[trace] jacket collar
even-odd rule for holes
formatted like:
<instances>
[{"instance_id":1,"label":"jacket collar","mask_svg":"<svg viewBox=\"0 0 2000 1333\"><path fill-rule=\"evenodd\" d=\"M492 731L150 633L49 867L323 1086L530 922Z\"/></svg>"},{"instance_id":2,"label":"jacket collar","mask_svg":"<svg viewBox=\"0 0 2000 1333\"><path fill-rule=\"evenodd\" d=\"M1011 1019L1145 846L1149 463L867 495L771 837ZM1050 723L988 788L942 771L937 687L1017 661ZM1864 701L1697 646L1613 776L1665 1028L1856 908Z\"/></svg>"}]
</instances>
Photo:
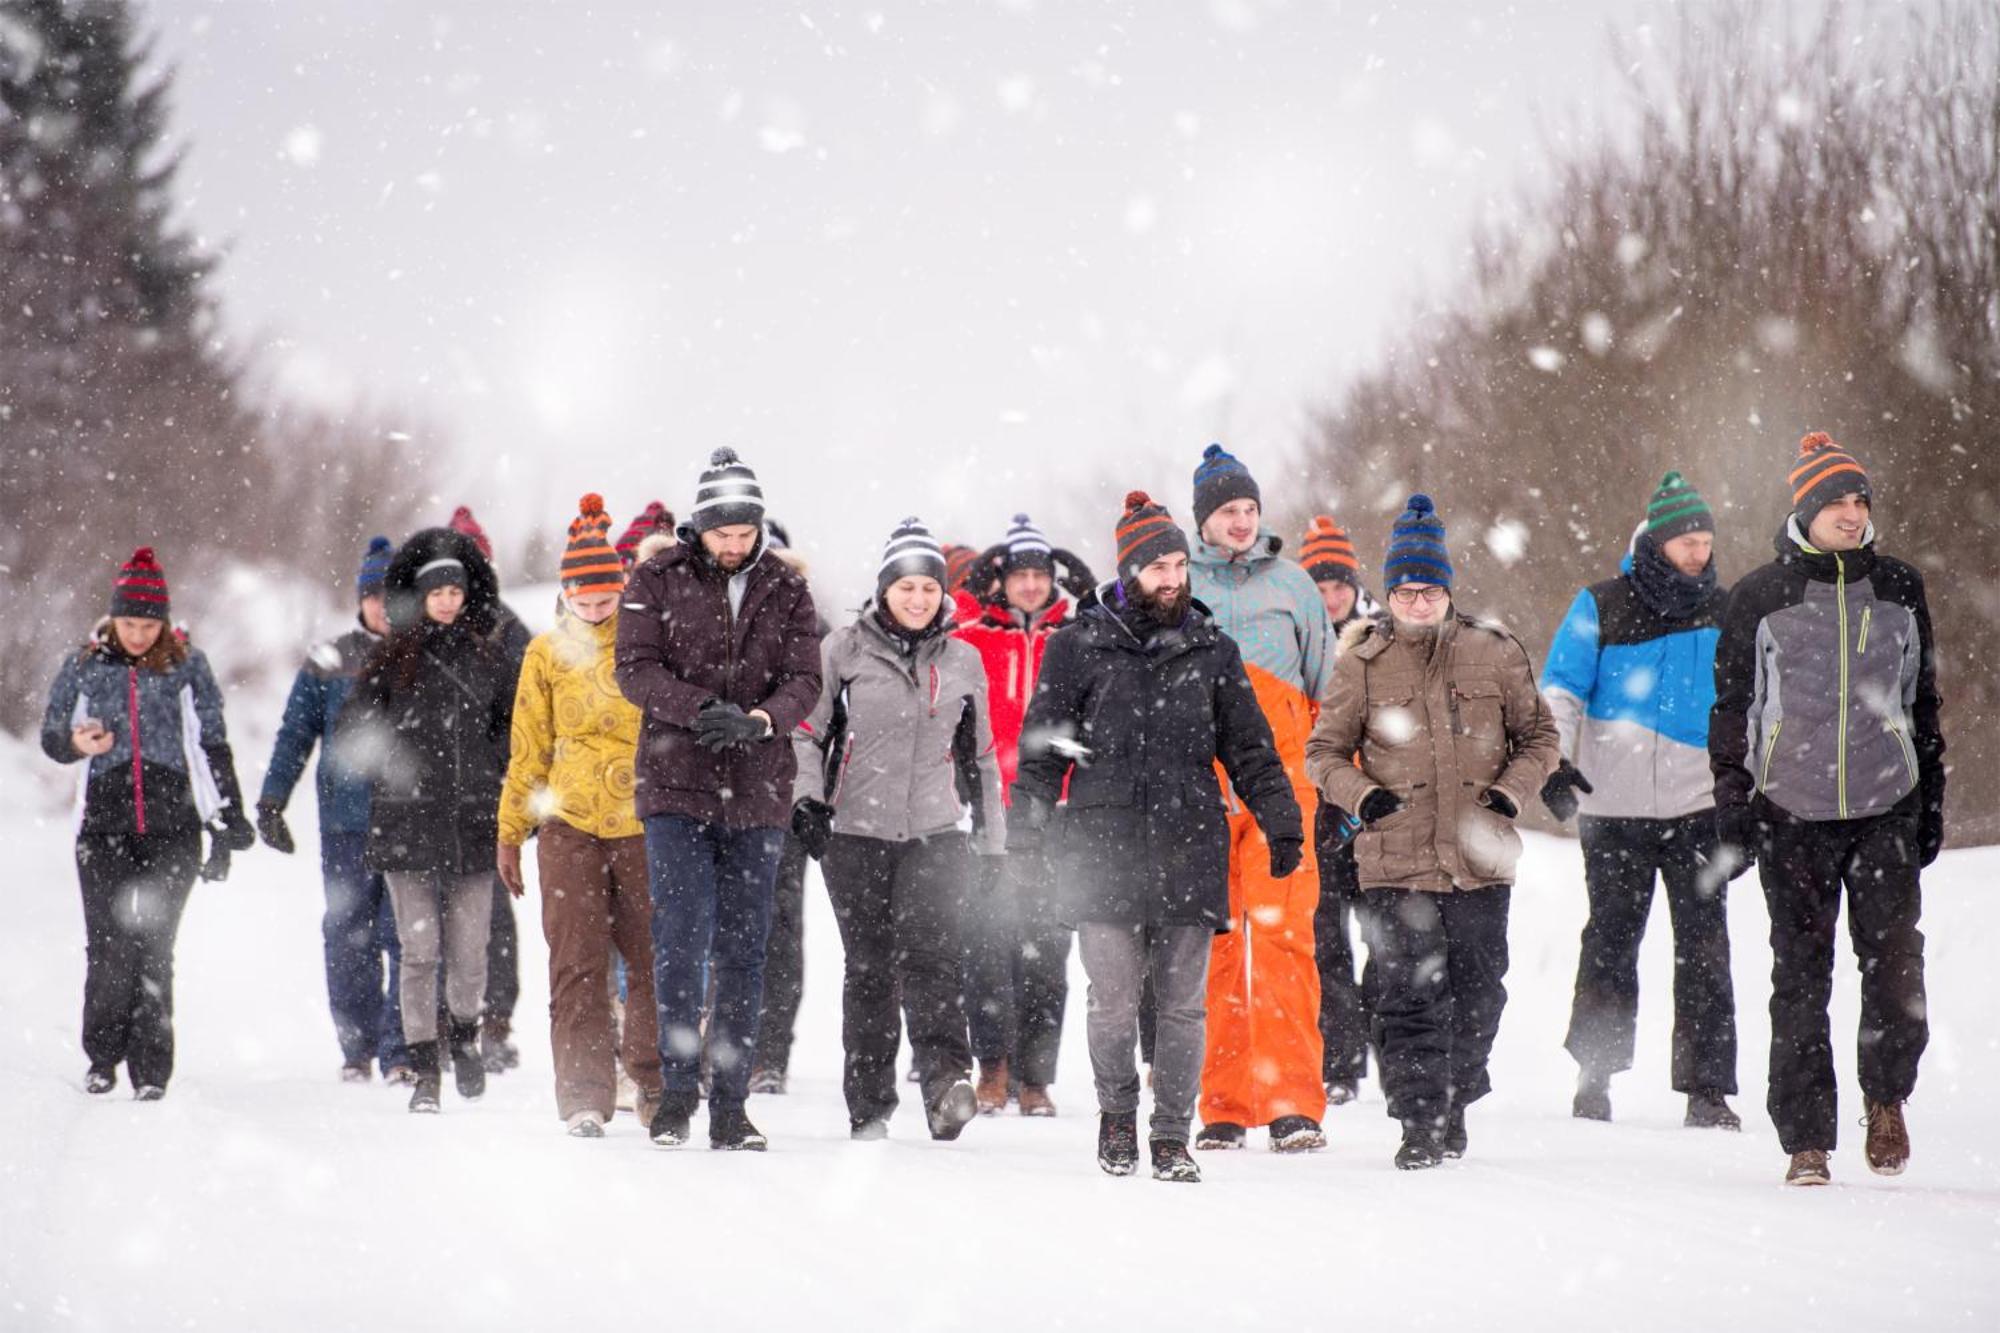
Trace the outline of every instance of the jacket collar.
<instances>
[{"instance_id":1,"label":"jacket collar","mask_svg":"<svg viewBox=\"0 0 2000 1333\"><path fill-rule=\"evenodd\" d=\"M1247 551L1240 554L1231 553L1211 544L1197 536L1193 546L1192 563L1211 568L1234 566L1247 569L1271 562L1277 558L1283 546L1283 538L1261 526L1258 534Z\"/></svg>"},{"instance_id":2,"label":"jacket collar","mask_svg":"<svg viewBox=\"0 0 2000 1333\"><path fill-rule=\"evenodd\" d=\"M1779 563L1815 581L1832 582L1842 579L1850 581L1866 578L1873 572L1878 557L1875 547L1876 533L1872 520L1865 531L1862 546L1852 551L1837 553L1824 552L1810 545L1799 525L1795 513L1788 516L1774 543Z\"/></svg>"},{"instance_id":3,"label":"jacket collar","mask_svg":"<svg viewBox=\"0 0 2000 1333\"><path fill-rule=\"evenodd\" d=\"M1047 606L1038 612L1031 614L1020 612L1004 600L985 604L981 609L980 621L992 626L1027 633L1058 628L1070 618L1071 607L1068 599L1058 592Z\"/></svg>"}]
</instances>

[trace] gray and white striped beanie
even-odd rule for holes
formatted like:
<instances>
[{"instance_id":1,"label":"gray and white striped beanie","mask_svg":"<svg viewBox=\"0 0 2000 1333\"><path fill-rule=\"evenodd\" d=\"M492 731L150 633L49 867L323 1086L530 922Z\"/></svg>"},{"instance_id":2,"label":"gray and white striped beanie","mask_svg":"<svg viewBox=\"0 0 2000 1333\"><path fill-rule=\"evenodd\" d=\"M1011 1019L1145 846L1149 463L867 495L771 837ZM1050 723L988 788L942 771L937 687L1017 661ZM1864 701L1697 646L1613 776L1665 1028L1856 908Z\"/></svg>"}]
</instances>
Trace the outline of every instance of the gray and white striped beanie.
<instances>
[{"instance_id":1,"label":"gray and white striped beanie","mask_svg":"<svg viewBox=\"0 0 2000 1333\"><path fill-rule=\"evenodd\" d=\"M913 576L930 577L943 585L947 580L947 566L942 547L921 519L913 516L904 519L898 524L885 545L877 580L877 597L900 579Z\"/></svg>"},{"instance_id":2,"label":"gray and white striped beanie","mask_svg":"<svg viewBox=\"0 0 2000 1333\"><path fill-rule=\"evenodd\" d=\"M725 526L740 525L763 526L765 513L763 491L754 471L740 459L733 449L722 447L712 453L709 467L700 476L695 501L689 516L689 524L698 533Z\"/></svg>"},{"instance_id":3,"label":"gray and white striped beanie","mask_svg":"<svg viewBox=\"0 0 2000 1333\"><path fill-rule=\"evenodd\" d=\"M1001 567L1002 577L1020 570L1035 569L1053 573L1054 567L1051 544L1041 529L1024 513L1016 513L1007 531Z\"/></svg>"}]
</instances>

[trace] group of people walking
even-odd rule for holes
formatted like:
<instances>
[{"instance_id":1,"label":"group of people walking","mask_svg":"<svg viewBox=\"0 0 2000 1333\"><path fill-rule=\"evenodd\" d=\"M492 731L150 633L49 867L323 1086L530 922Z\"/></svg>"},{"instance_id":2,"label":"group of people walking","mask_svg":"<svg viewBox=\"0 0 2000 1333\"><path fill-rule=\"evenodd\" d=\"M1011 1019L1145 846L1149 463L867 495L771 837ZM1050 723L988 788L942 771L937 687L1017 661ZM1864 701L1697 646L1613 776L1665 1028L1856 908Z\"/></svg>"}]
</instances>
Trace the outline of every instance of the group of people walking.
<instances>
[{"instance_id":1,"label":"group of people walking","mask_svg":"<svg viewBox=\"0 0 2000 1333\"><path fill-rule=\"evenodd\" d=\"M614 542L601 498L586 494L568 532L555 628L532 639L501 600L488 547L468 513L362 556L356 627L311 653L293 688L253 825L242 807L213 673L169 617L166 577L147 548L118 571L108 617L57 674L42 733L52 759L85 762L76 853L87 927L86 1088L108 1093L122 1064L142 1100L162 1096L172 1069L172 942L195 877L219 878L256 837L291 852L283 811L317 743L327 985L345 1078L409 1082L411 1111L438 1111L445 1071L468 1099L512 1061L512 899L526 893L522 848L536 842L559 1113L572 1135L597 1138L622 1104L662 1148L688 1144L703 1099L712 1148L762 1150L748 1097L784 1091L800 990L805 866L818 861L842 940L843 1087L852 1138L883 1139L899 1103L896 1055L907 1031L926 1131L951 1141L981 1114L1052 1115L1072 934L1089 981L1086 1025L1104 1172L1139 1169L1139 1105L1151 1086L1145 1152L1156 1179L1198 1181L1195 1151L1243 1148L1259 1128L1281 1154L1324 1148L1326 1107L1351 1102L1373 1057L1410 1171L1464 1155L1507 997L1509 903L1530 802L1579 825L1589 903L1567 1045L1579 1068L1574 1115L1609 1121L1611 1078L1633 1063L1639 942L1660 879L1676 939L1671 1080L1695 1129L1740 1129L1726 886L1759 866L1774 950L1769 1106L1796 1185L1828 1181L1837 1103L1827 1012L1842 891L1862 972L1861 1069L1871 1170L1898 1173L1911 1151L1903 1112L1926 1040L1918 878L1943 844L1944 767L1932 638L1920 575L1876 549L1871 479L1856 457L1815 432L1791 462L1775 559L1726 591L1714 563L1714 513L1679 472L1653 493L1617 575L1579 591L1537 677L1526 645L1456 602L1448 527L1431 497L1413 494L1393 526L1374 597L1347 532L1322 514L1288 560L1249 468L1211 444L1192 477L1193 535L1145 492L1131 492L1111 528L1115 575L1102 583L1023 514L984 550L944 544L915 516L889 534L866 607L830 628L749 464L716 449L683 522L656 501Z\"/></svg>"}]
</instances>

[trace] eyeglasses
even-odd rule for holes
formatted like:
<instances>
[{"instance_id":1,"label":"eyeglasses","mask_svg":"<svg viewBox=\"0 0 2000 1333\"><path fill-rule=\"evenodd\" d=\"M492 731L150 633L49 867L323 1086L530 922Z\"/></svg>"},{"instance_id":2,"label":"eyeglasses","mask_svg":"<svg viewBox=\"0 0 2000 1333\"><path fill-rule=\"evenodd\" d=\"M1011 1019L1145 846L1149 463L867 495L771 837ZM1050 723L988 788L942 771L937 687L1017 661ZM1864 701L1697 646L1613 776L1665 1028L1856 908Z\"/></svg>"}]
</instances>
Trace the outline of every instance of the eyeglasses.
<instances>
[{"instance_id":1,"label":"eyeglasses","mask_svg":"<svg viewBox=\"0 0 2000 1333\"><path fill-rule=\"evenodd\" d=\"M1443 601L1449 594L1449 590L1443 585L1431 585L1423 587L1399 587L1390 591L1388 595L1392 601L1405 605L1410 605L1421 599L1429 604Z\"/></svg>"}]
</instances>

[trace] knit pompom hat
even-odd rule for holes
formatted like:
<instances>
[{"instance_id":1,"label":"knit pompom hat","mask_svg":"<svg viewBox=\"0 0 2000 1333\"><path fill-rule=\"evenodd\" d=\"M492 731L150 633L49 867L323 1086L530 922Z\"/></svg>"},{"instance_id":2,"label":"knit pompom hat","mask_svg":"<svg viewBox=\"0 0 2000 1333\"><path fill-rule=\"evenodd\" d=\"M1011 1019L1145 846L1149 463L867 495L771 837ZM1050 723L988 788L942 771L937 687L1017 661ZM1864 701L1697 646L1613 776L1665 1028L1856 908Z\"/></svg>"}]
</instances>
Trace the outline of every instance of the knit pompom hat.
<instances>
[{"instance_id":1,"label":"knit pompom hat","mask_svg":"<svg viewBox=\"0 0 2000 1333\"><path fill-rule=\"evenodd\" d=\"M713 450L708 468L701 473L689 524L698 533L728 526L743 525L762 527L765 516L764 494L756 474L730 447Z\"/></svg>"},{"instance_id":2,"label":"knit pompom hat","mask_svg":"<svg viewBox=\"0 0 2000 1333\"><path fill-rule=\"evenodd\" d=\"M1788 475L1795 512L1801 532L1808 532L1819 511L1829 504L1857 493L1872 505L1873 499L1869 477L1861 463L1822 430L1805 435L1800 443L1799 454Z\"/></svg>"},{"instance_id":3,"label":"knit pompom hat","mask_svg":"<svg viewBox=\"0 0 2000 1333\"><path fill-rule=\"evenodd\" d=\"M602 497L596 493L588 493L580 498L578 514L569 525L567 544L560 564L559 579L565 592L592 593L622 590L624 566L609 539L611 519L604 509Z\"/></svg>"},{"instance_id":4,"label":"knit pompom hat","mask_svg":"<svg viewBox=\"0 0 2000 1333\"><path fill-rule=\"evenodd\" d=\"M648 536L657 531L673 532L675 517L662 501L656 499L648 503L642 512L630 522L615 544L615 550L622 563L629 565L635 562L640 543Z\"/></svg>"},{"instance_id":5,"label":"knit pompom hat","mask_svg":"<svg viewBox=\"0 0 2000 1333\"><path fill-rule=\"evenodd\" d=\"M1316 582L1341 582L1359 589L1359 567L1353 544L1347 532L1330 515L1317 515L1310 521L1304 537L1299 563Z\"/></svg>"},{"instance_id":6,"label":"knit pompom hat","mask_svg":"<svg viewBox=\"0 0 2000 1333\"><path fill-rule=\"evenodd\" d=\"M111 596L109 614L114 617L148 618L166 621L170 618L170 605L166 578L151 546L136 548L119 570Z\"/></svg>"},{"instance_id":7,"label":"knit pompom hat","mask_svg":"<svg viewBox=\"0 0 2000 1333\"><path fill-rule=\"evenodd\" d=\"M1054 568L1051 545L1044 533L1025 513L1016 513L1013 518L1004 541L1005 550L1000 569L1003 577L1021 570L1036 570L1053 573Z\"/></svg>"},{"instance_id":8,"label":"knit pompom hat","mask_svg":"<svg viewBox=\"0 0 2000 1333\"><path fill-rule=\"evenodd\" d=\"M1250 499L1261 505L1260 489L1247 467L1217 443L1210 443L1194 473L1194 513L1196 530L1200 530L1214 511L1235 500Z\"/></svg>"},{"instance_id":9,"label":"knit pompom hat","mask_svg":"<svg viewBox=\"0 0 2000 1333\"><path fill-rule=\"evenodd\" d=\"M493 558L492 543L468 506L460 505L454 510L447 527L472 539L482 556L490 562Z\"/></svg>"},{"instance_id":10,"label":"knit pompom hat","mask_svg":"<svg viewBox=\"0 0 2000 1333\"><path fill-rule=\"evenodd\" d=\"M877 597L899 580L908 577L929 577L944 587L948 578L947 562L942 547L920 518L912 516L902 519L886 542L877 576Z\"/></svg>"},{"instance_id":11,"label":"knit pompom hat","mask_svg":"<svg viewBox=\"0 0 2000 1333\"><path fill-rule=\"evenodd\" d=\"M371 539L358 568L356 578L356 598L363 598L383 592L387 571L394 554L393 543L385 536L378 535Z\"/></svg>"},{"instance_id":12,"label":"knit pompom hat","mask_svg":"<svg viewBox=\"0 0 2000 1333\"><path fill-rule=\"evenodd\" d=\"M1125 497L1124 508L1114 533L1114 547L1119 575L1128 590L1136 588L1140 571L1158 559L1176 553L1187 554L1190 548L1186 535L1164 507L1154 502L1145 491L1134 490Z\"/></svg>"},{"instance_id":13,"label":"knit pompom hat","mask_svg":"<svg viewBox=\"0 0 2000 1333\"><path fill-rule=\"evenodd\" d=\"M1691 533L1714 531L1713 514L1700 493L1677 471L1669 471L1650 498L1645 526L1646 533L1660 544Z\"/></svg>"},{"instance_id":14,"label":"knit pompom hat","mask_svg":"<svg viewBox=\"0 0 2000 1333\"><path fill-rule=\"evenodd\" d=\"M1419 493L1409 497L1405 511L1395 520L1383 567L1385 591L1410 582L1434 584L1449 588L1453 575L1446 539L1446 530L1430 496Z\"/></svg>"}]
</instances>

